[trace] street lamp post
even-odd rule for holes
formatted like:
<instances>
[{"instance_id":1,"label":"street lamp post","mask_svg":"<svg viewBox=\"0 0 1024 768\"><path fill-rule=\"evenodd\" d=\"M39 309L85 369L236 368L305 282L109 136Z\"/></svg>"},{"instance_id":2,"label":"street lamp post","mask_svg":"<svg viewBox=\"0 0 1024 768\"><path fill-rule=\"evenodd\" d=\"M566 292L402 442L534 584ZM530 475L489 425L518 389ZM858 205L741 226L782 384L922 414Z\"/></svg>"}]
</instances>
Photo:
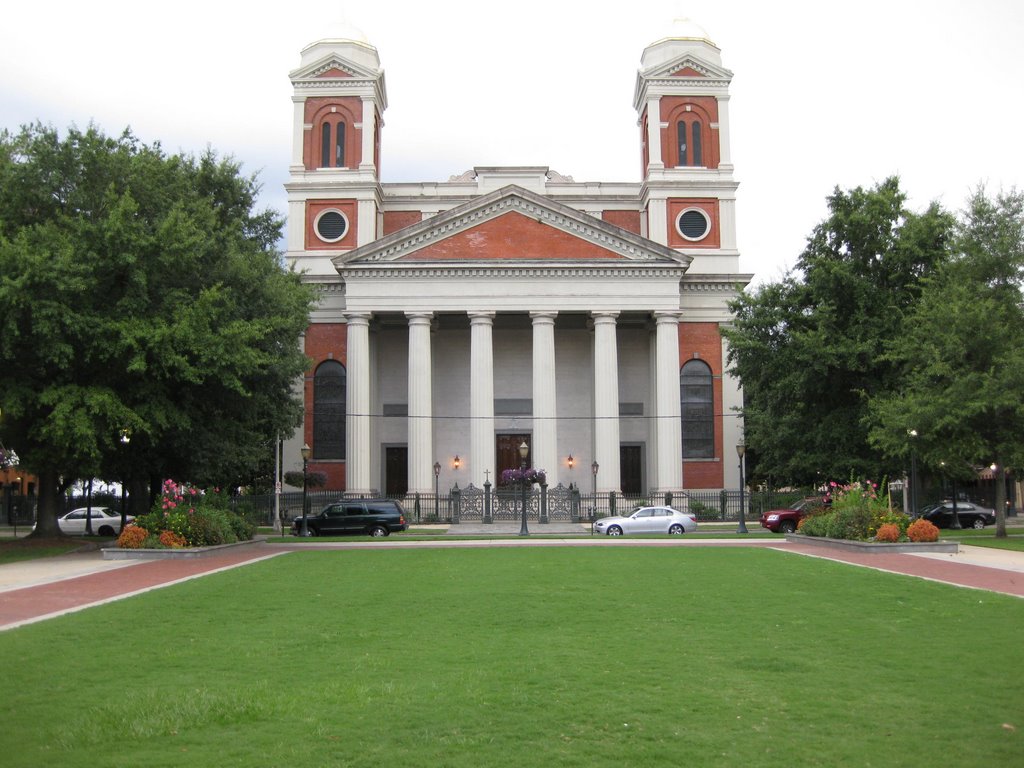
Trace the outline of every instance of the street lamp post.
<instances>
[{"instance_id":1,"label":"street lamp post","mask_svg":"<svg viewBox=\"0 0 1024 768\"><path fill-rule=\"evenodd\" d=\"M433 470L435 478L435 520L440 520L439 513L439 477L441 466L439 462L435 462L433 466Z\"/></svg>"},{"instance_id":2,"label":"street lamp post","mask_svg":"<svg viewBox=\"0 0 1024 768\"><path fill-rule=\"evenodd\" d=\"M525 471L527 467L527 459L529 452L529 446L524 439L519 448L519 452L521 460L521 464L520 468L523 476L521 480L521 501L522 507L520 536L528 536L529 534L527 519L527 485L525 475Z\"/></svg>"},{"instance_id":3,"label":"street lamp post","mask_svg":"<svg viewBox=\"0 0 1024 768\"><path fill-rule=\"evenodd\" d=\"M918 513L917 482L916 449L916 440L918 433L916 429L912 428L907 431L911 446L911 462L910 485L909 501L910 505L910 515L915 518Z\"/></svg>"},{"instance_id":4,"label":"street lamp post","mask_svg":"<svg viewBox=\"0 0 1024 768\"><path fill-rule=\"evenodd\" d=\"M744 464L745 444L741 442L736 447L739 460L739 525L737 531L738 534L748 534L745 520L744 503Z\"/></svg>"},{"instance_id":5,"label":"street lamp post","mask_svg":"<svg viewBox=\"0 0 1024 768\"><path fill-rule=\"evenodd\" d=\"M301 453L303 461L303 484L302 507L302 525L301 534L304 538L309 535L308 522L308 503L307 499L308 477L308 462L311 452L310 446L304 443L301 449Z\"/></svg>"},{"instance_id":6,"label":"street lamp post","mask_svg":"<svg viewBox=\"0 0 1024 768\"><path fill-rule=\"evenodd\" d=\"M591 513L591 519L592 521L596 519L597 496L597 478L599 470L599 464L596 460L592 462L591 468L593 479L593 503Z\"/></svg>"}]
</instances>

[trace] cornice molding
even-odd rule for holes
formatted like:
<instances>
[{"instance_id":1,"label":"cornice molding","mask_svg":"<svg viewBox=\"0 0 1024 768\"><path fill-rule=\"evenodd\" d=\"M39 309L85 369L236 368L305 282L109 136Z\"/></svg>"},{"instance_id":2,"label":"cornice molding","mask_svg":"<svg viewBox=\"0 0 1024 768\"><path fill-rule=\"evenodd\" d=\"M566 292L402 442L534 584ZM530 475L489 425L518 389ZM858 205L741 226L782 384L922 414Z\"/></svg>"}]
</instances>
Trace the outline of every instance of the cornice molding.
<instances>
[{"instance_id":1,"label":"cornice molding","mask_svg":"<svg viewBox=\"0 0 1024 768\"><path fill-rule=\"evenodd\" d=\"M597 279L609 277L617 279L630 278L682 279L685 275L685 268L679 265L659 263L624 263L609 265L555 265L549 266L533 265L513 266L508 264L457 266L447 263L435 265L422 262L414 266L387 264L377 267L361 264L347 266L344 271L343 279L400 280L409 280L465 278L483 278L489 280L505 278L542 278L546 280L566 279L575 280Z\"/></svg>"}]
</instances>

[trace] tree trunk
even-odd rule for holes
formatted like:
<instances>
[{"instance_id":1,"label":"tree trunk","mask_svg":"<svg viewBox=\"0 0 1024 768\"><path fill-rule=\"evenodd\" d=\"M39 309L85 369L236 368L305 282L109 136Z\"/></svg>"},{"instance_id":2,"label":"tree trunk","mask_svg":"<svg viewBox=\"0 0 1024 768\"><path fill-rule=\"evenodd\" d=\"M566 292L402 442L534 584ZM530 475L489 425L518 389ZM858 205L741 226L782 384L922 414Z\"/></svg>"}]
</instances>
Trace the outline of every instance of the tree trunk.
<instances>
[{"instance_id":1,"label":"tree trunk","mask_svg":"<svg viewBox=\"0 0 1024 768\"><path fill-rule=\"evenodd\" d=\"M57 522L58 516L63 510L60 504L59 481L59 476L56 470L52 468L43 468L38 473L38 491L39 495L36 513L36 523L35 530L29 535L35 537L56 537L62 535Z\"/></svg>"},{"instance_id":2,"label":"tree trunk","mask_svg":"<svg viewBox=\"0 0 1024 768\"><path fill-rule=\"evenodd\" d=\"M1007 536L1006 525L1006 494L1005 471L1002 462L997 462L994 473L995 491L996 538L1004 538Z\"/></svg>"}]
</instances>

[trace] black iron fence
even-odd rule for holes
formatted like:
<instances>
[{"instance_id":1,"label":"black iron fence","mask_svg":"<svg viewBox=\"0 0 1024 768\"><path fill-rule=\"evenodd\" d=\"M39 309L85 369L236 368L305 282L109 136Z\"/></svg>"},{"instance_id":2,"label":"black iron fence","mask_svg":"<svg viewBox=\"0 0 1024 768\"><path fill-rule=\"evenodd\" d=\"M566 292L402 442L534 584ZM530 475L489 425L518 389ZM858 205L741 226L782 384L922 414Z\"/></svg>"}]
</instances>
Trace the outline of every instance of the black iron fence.
<instances>
[{"instance_id":1,"label":"black iron fence","mask_svg":"<svg viewBox=\"0 0 1024 768\"><path fill-rule=\"evenodd\" d=\"M629 495L618 493L586 493L574 486L560 486L531 486L526 492L527 515L529 520L588 522L601 517L626 514L638 506L667 504L694 513L699 522L729 522L739 520L740 492L736 490L703 491L693 490L680 494L659 494ZM522 488L494 487L477 488L471 485L465 488L455 487L439 494L423 493L392 497L404 505L410 523L513 522L521 519L523 499ZM239 495L231 499L232 509L255 524L268 526L274 523L276 508L286 525L302 514L303 496L302 491L289 491L278 495ZM746 520L756 520L764 510L785 507L809 494L799 490L744 493L743 503ZM8 525L31 525L35 519L37 495L15 495L6 491L0 498L2 518ZM307 491L307 505L311 515L340 498L358 498L356 494L317 489ZM107 497L93 495L92 507L105 506L120 512L121 499L117 496ZM87 504L85 497L61 497L64 512Z\"/></svg>"}]
</instances>

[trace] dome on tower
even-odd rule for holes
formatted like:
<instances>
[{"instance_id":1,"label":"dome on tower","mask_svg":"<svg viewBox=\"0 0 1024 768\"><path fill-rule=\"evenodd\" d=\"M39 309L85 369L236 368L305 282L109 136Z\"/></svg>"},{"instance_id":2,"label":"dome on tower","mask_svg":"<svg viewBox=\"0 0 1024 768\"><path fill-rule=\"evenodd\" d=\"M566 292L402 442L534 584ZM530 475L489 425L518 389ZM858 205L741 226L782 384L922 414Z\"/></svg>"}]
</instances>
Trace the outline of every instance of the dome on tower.
<instances>
[{"instance_id":1,"label":"dome on tower","mask_svg":"<svg viewBox=\"0 0 1024 768\"><path fill-rule=\"evenodd\" d=\"M721 66L721 55L719 49L705 29L700 25L688 18L677 18L673 20L672 28L669 34L653 42L645 48L641 61L641 70L646 71L671 61L686 53L696 54L702 59L716 65Z\"/></svg>"},{"instance_id":2,"label":"dome on tower","mask_svg":"<svg viewBox=\"0 0 1024 768\"><path fill-rule=\"evenodd\" d=\"M303 48L301 54L301 66L305 66L323 57L326 52L334 52L351 61L373 70L380 70L380 62L377 50L370 42L365 33L359 28L345 19L317 25L314 32L313 42Z\"/></svg>"}]
</instances>

